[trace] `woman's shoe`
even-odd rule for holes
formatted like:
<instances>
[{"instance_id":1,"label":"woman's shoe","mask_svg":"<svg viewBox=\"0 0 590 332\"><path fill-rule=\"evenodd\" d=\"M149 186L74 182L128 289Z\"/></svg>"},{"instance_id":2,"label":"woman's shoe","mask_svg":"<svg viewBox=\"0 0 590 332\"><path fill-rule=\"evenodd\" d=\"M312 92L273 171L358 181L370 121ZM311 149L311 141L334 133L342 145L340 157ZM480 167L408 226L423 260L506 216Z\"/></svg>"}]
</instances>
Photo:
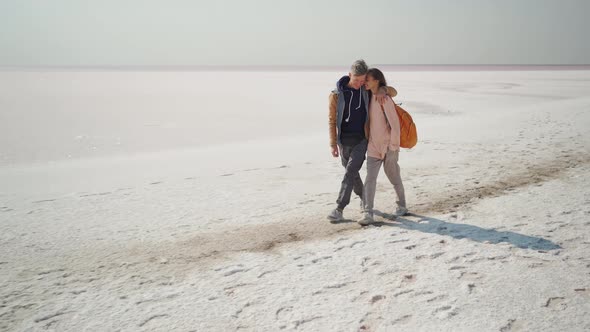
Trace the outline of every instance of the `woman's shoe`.
<instances>
[{"instance_id":1,"label":"woman's shoe","mask_svg":"<svg viewBox=\"0 0 590 332\"><path fill-rule=\"evenodd\" d=\"M397 217L399 217L404 216L408 214L408 209L404 207L398 207L394 215Z\"/></svg>"},{"instance_id":2,"label":"woman's shoe","mask_svg":"<svg viewBox=\"0 0 590 332\"><path fill-rule=\"evenodd\" d=\"M365 212L363 218L359 220L358 221L359 224L363 226L369 225L374 222L373 216L371 213L367 212Z\"/></svg>"}]
</instances>

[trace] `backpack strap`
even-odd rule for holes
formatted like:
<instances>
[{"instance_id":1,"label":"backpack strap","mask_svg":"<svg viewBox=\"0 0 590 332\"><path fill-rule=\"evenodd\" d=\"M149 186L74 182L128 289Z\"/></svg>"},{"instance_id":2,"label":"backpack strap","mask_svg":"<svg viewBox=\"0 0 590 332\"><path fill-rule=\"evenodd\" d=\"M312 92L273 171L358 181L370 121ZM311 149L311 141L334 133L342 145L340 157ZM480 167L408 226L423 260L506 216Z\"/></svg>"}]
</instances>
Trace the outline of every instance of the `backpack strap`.
<instances>
[{"instance_id":1,"label":"backpack strap","mask_svg":"<svg viewBox=\"0 0 590 332\"><path fill-rule=\"evenodd\" d=\"M391 126L387 118L383 105L380 105L381 108L383 112L383 114L385 118L385 120L388 126L389 130L391 130Z\"/></svg>"}]
</instances>

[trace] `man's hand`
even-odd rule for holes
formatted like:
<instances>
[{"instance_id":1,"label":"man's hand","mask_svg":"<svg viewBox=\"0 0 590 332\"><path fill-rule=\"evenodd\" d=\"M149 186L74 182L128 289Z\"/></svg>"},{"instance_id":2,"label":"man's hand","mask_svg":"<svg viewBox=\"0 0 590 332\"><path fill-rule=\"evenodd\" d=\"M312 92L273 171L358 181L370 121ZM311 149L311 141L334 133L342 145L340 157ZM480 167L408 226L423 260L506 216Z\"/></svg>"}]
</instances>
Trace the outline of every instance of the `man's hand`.
<instances>
[{"instance_id":1,"label":"man's hand","mask_svg":"<svg viewBox=\"0 0 590 332\"><path fill-rule=\"evenodd\" d=\"M338 146L333 146L332 149L332 156L335 158L339 157L339 151Z\"/></svg>"},{"instance_id":2,"label":"man's hand","mask_svg":"<svg viewBox=\"0 0 590 332\"><path fill-rule=\"evenodd\" d=\"M388 99L387 92L387 88L385 87L380 87L378 92L375 97L376 97L377 102L381 105L384 105L386 100L387 97Z\"/></svg>"}]
</instances>

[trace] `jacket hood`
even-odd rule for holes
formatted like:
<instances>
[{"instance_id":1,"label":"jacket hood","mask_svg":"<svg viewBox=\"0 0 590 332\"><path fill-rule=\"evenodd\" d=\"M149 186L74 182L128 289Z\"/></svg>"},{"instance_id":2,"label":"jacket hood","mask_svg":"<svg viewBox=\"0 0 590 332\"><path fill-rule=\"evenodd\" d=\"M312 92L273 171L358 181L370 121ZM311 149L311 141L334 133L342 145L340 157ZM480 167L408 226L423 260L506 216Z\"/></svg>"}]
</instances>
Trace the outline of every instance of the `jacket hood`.
<instances>
[{"instance_id":1,"label":"jacket hood","mask_svg":"<svg viewBox=\"0 0 590 332\"><path fill-rule=\"evenodd\" d=\"M339 79L336 86L338 91L340 92L343 91L348 91L353 90L353 89L347 86L350 81L350 77L348 76L343 76L343 77Z\"/></svg>"},{"instance_id":2,"label":"jacket hood","mask_svg":"<svg viewBox=\"0 0 590 332\"><path fill-rule=\"evenodd\" d=\"M342 92L344 96L345 101L348 105L348 117L344 121L348 123L352 114L352 110L357 110L361 108L363 99L362 97L363 89L362 85L360 89L354 89L347 86L350 81L350 76L344 76L338 80L337 84L337 88L338 92ZM356 101L358 98L358 105L356 106ZM353 106L353 99L355 100Z\"/></svg>"}]
</instances>

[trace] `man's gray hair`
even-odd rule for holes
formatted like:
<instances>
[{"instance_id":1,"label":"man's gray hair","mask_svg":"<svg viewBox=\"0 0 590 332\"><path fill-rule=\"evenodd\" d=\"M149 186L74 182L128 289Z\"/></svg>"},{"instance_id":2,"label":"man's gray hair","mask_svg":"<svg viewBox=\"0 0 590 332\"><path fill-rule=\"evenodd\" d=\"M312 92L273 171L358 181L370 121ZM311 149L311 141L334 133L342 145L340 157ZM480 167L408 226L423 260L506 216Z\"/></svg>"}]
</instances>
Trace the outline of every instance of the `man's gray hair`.
<instances>
[{"instance_id":1,"label":"man's gray hair","mask_svg":"<svg viewBox=\"0 0 590 332\"><path fill-rule=\"evenodd\" d=\"M369 69L367 65L364 60L360 59L361 60L356 60L352 65L350 69L350 73L355 76L366 75Z\"/></svg>"}]
</instances>

